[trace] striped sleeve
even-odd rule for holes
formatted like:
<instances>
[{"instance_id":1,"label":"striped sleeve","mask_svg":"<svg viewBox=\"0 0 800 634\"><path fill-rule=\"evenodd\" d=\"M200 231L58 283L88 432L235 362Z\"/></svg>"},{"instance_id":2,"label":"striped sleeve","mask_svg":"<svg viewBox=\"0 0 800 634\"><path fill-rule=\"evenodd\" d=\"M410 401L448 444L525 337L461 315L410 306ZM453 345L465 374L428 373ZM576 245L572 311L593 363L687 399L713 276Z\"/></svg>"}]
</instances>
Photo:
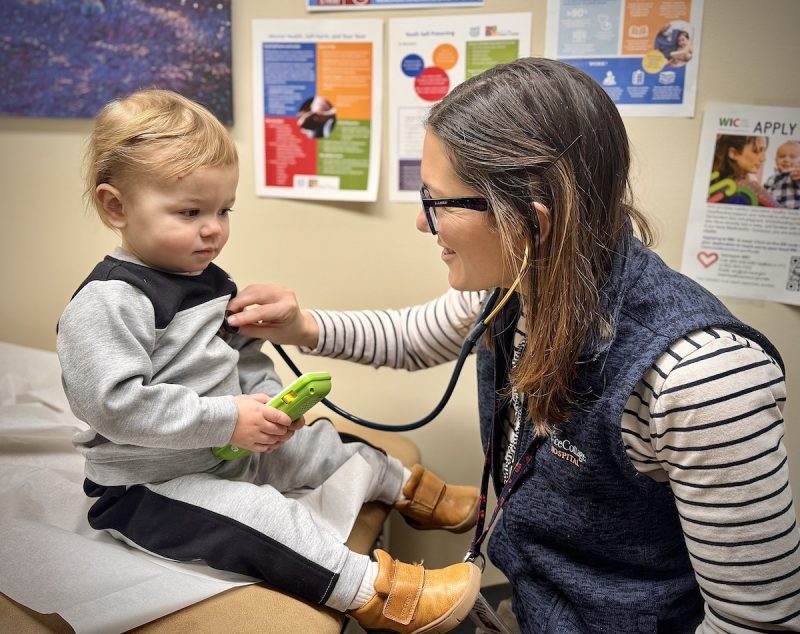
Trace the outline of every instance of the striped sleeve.
<instances>
[{"instance_id":1,"label":"striped sleeve","mask_svg":"<svg viewBox=\"0 0 800 634\"><path fill-rule=\"evenodd\" d=\"M310 310L318 325L320 334L318 344L314 349L302 348L305 353L353 361L378 367L384 366L413 370L430 367L456 359L464 340L480 310L487 293L481 292L459 292L451 289L443 295L425 304L395 310L333 311Z\"/></svg>"},{"instance_id":2,"label":"striped sleeve","mask_svg":"<svg viewBox=\"0 0 800 634\"><path fill-rule=\"evenodd\" d=\"M671 487L698 583L706 603L705 618L697 633L800 631L800 540L789 482L783 415L787 387L780 368L756 343L726 331L709 329L695 332L676 342L647 372L628 401L623 418L623 436L629 457L638 470Z\"/></svg>"}]
</instances>

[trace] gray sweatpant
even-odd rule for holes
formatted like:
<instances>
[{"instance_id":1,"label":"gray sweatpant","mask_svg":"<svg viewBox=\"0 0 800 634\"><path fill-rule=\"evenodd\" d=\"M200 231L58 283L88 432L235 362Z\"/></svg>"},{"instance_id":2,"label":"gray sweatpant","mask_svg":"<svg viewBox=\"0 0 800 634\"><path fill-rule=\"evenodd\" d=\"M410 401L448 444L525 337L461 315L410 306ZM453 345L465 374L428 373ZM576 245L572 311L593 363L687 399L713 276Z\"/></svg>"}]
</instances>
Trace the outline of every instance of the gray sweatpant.
<instances>
[{"instance_id":1,"label":"gray sweatpant","mask_svg":"<svg viewBox=\"0 0 800 634\"><path fill-rule=\"evenodd\" d=\"M187 475L163 482L127 487L121 486L103 487L87 481L85 487L88 494L99 499L89 512L90 525L98 529L106 529L145 550L179 561L201 560L213 567L257 577L278 588L341 611L346 609L356 594L369 562L370 557L352 552L331 534L319 529L304 506L283 494L297 489L318 487L355 453L364 458L373 470L373 486L363 502L376 500L391 504L399 498L403 477L403 466L399 461L362 442L344 442L328 420L320 419L300 430L279 450L224 463L211 472Z\"/></svg>"}]
</instances>

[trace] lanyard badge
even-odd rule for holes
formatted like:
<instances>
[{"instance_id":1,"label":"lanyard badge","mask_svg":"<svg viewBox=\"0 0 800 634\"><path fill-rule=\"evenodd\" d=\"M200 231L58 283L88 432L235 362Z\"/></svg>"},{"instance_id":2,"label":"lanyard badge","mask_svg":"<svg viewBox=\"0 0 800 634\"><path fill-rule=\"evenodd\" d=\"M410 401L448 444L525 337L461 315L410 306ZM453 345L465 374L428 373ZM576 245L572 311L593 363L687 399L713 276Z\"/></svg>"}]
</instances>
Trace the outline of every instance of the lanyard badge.
<instances>
[{"instance_id":1,"label":"lanyard badge","mask_svg":"<svg viewBox=\"0 0 800 634\"><path fill-rule=\"evenodd\" d=\"M481 545L502 508L515 486L519 481L522 475L533 462L533 456L541 443L542 439L536 436L530 441L523 454L514 466L499 496L488 525L486 523L486 512L489 476L491 471L492 439L491 434L487 445L481 482L479 510L474 539L463 561L474 563L483 571L485 567L485 558L481 551ZM479 593L470 615L470 619L489 634L511 634L509 630L486 599Z\"/></svg>"}]
</instances>

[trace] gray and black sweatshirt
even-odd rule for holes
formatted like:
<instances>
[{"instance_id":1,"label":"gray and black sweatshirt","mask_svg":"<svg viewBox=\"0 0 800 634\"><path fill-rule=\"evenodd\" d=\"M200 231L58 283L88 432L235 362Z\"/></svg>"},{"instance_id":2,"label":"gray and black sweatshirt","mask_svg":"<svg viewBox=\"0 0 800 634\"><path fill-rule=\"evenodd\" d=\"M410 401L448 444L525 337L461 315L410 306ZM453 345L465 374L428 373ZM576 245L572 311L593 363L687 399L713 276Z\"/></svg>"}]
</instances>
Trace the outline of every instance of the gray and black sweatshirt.
<instances>
[{"instance_id":1,"label":"gray and black sweatshirt","mask_svg":"<svg viewBox=\"0 0 800 634\"><path fill-rule=\"evenodd\" d=\"M58 323L57 351L62 368L62 382L74 414L92 428L76 434L73 442L86 459L86 476L95 483L110 486L162 481L187 474L213 470L220 462L209 449L229 443L237 418L236 395L254 393L277 394L282 387L271 360L261 352L262 341L222 331L227 303L237 293L235 284L222 269L211 263L200 275L173 274L151 268L119 248L97 265L72 298Z\"/></svg>"}]
</instances>

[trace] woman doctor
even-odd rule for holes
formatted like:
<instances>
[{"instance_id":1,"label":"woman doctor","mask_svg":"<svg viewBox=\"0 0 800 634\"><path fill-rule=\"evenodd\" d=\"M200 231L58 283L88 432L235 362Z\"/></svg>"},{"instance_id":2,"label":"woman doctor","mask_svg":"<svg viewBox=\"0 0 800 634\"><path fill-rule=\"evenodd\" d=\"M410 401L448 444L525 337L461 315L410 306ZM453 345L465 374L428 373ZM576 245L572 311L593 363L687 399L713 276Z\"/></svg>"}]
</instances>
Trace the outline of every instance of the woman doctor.
<instances>
[{"instance_id":1,"label":"woman doctor","mask_svg":"<svg viewBox=\"0 0 800 634\"><path fill-rule=\"evenodd\" d=\"M523 632L734 632L800 628L800 541L789 485L782 413L786 397L782 358L765 336L735 318L713 295L669 267L650 249L651 227L629 199L629 139L614 103L588 75L560 61L527 58L493 68L462 83L429 110L422 160L422 209L416 220L418 230L431 233L442 253L452 291L426 304L393 311L336 312L300 309L291 290L265 285L247 287L231 303L231 323L249 335L302 346L316 354L414 370L453 360L491 288L500 287L508 298L477 346L480 434L488 456L487 471L503 510L496 522L491 507L479 527L471 554L479 553L486 528L495 521L487 553L512 584L514 613Z\"/></svg>"}]
</instances>

